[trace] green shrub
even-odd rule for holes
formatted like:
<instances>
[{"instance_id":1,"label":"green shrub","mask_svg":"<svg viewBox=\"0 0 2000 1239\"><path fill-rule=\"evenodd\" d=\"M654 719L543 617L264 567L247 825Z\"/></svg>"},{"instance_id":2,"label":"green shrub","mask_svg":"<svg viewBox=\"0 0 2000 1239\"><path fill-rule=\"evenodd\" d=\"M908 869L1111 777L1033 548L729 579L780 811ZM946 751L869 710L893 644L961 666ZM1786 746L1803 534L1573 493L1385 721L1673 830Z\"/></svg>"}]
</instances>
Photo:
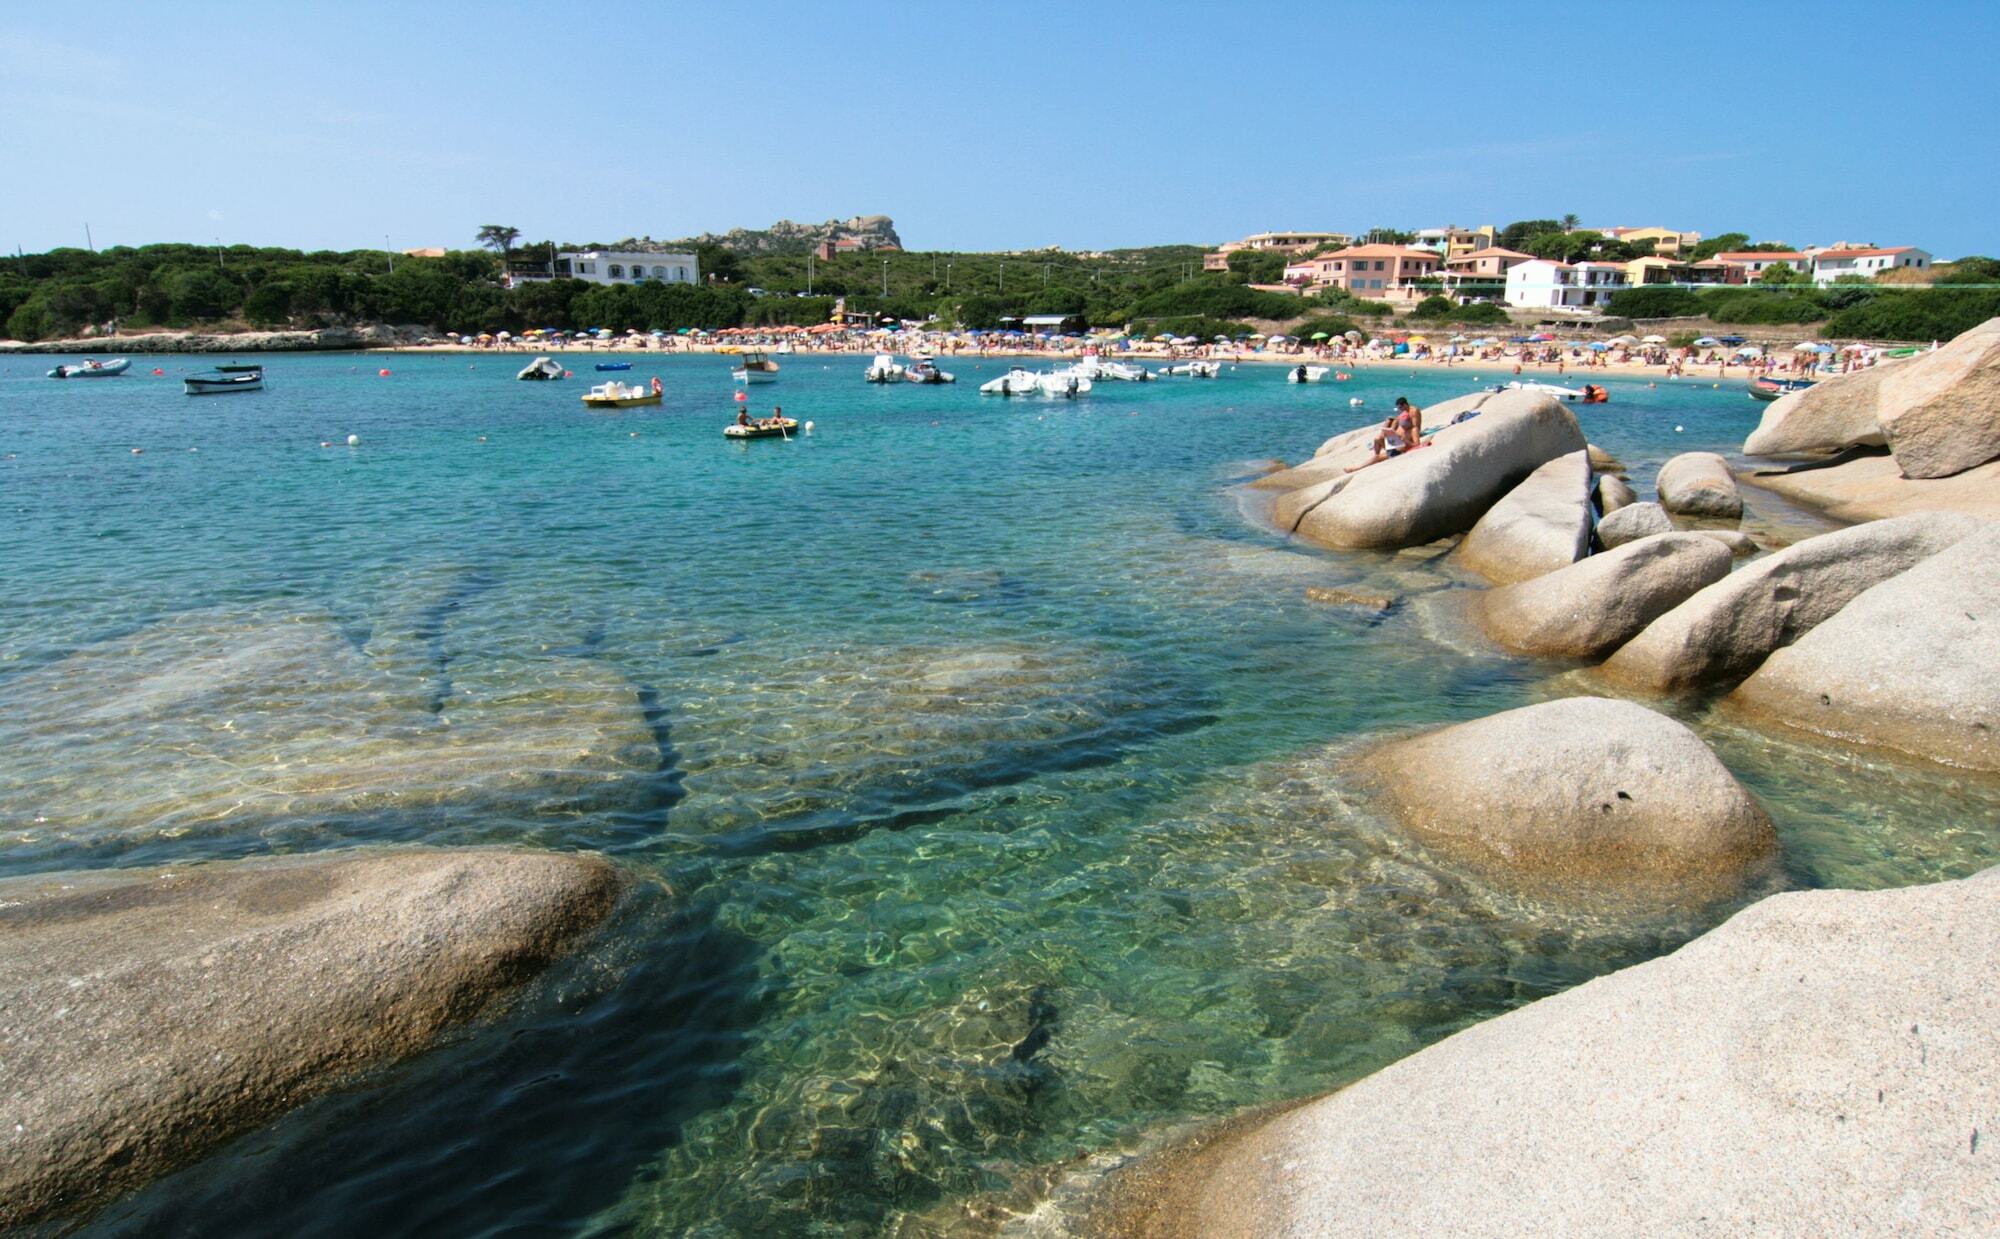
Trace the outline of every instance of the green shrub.
<instances>
[{"instance_id":1,"label":"green shrub","mask_svg":"<svg viewBox=\"0 0 2000 1239\"><path fill-rule=\"evenodd\" d=\"M1456 308L1452 300L1441 295L1431 295L1419 302L1412 310L1410 316L1417 319L1440 320L1450 317Z\"/></svg>"},{"instance_id":2,"label":"green shrub","mask_svg":"<svg viewBox=\"0 0 2000 1239\"><path fill-rule=\"evenodd\" d=\"M1611 315L1629 318L1664 318L1695 315L1702 312L1702 304L1697 294L1688 289L1664 285L1634 287L1618 290L1611 295L1607 309Z\"/></svg>"},{"instance_id":3,"label":"green shrub","mask_svg":"<svg viewBox=\"0 0 2000 1239\"><path fill-rule=\"evenodd\" d=\"M1805 324L1824 320L1829 312L1813 291L1781 292L1746 287L1717 289L1699 294L1699 312L1717 323L1749 325Z\"/></svg>"},{"instance_id":4,"label":"green shrub","mask_svg":"<svg viewBox=\"0 0 2000 1239\"><path fill-rule=\"evenodd\" d=\"M1827 336L1915 342L1949 339L2000 314L2000 289L1945 288L1886 290L1860 304L1839 311L1824 326Z\"/></svg>"}]
</instances>

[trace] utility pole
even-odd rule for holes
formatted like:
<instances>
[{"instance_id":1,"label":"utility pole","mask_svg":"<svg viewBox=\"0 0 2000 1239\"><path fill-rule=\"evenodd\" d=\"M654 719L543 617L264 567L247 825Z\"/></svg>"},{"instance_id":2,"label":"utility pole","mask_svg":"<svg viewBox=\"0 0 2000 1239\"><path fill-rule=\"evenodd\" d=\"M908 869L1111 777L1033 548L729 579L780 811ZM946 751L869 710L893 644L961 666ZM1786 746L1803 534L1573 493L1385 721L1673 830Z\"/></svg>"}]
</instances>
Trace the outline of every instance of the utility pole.
<instances>
[{"instance_id":1,"label":"utility pole","mask_svg":"<svg viewBox=\"0 0 2000 1239\"><path fill-rule=\"evenodd\" d=\"M882 278L882 294L886 298L888 294L888 259L881 260Z\"/></svg>"},{"instance_id":2,"label":"utility pole","mask_svg":"<svg viewBox=\"0 0 2000 1239\"><path fill-rule=\"evenodd\" d=\"M808 296L812 295L814 275L814 266L815 254L809 251L807 256Z\"/></svg>"},{"instance_id":3,"label":"utility pole","mask_svg":"<svg viewBox=\"0 0 2000 1239\"><path fill-rule=\"evenodd\" d=\"M948 259L946 265L946 278L945 276L946 291L950 293L951 287L951 273L955 260Z\"/></svg>"},{"instance_id":4,"label":"utility pole","mask_svg":"<svg viewBox=\"0 0 2000 1239\"><path fill-rule=\"evenodd\" d=\"M219 268L226 268L226 264L224 258L223 250L220 244L219 236L214 238L217 246L218 256L218 264Z\"/></svg>"},{"instance_id":5,"label":"utility pole","mask_svg":"<svg viewBox=\"0 0 2000 1239\"><path fill-rule=\"evenodd\" d=\"M999 292L1004 294L1004 274L1005 264L1003 259L999 264Z\"/></svg>"},{"instance_id":6,"label":"utility pole","mask_svg":"<svg viewBox=\"0 0 2000 1239\"><path fill-rule=\"evenodd\" d=\"M388 233L384 235L385 246L385 254L387 255L388 267L388 274L393 275L393 251L390 247L390 243Z\"/></svg>"},{"instance_id":7,"label":"utility pole","mask_svg":"<svg viewBox=\"0 0 2000 1239\"><path fill-rule=\"evenodd\" d=\"M94 253L94 240L91 235L90 227L86 220L84 224L86 232L87 247Z\"/></svg>"},{"instance_id":8,"label":"utility pole","mask_svg":"<svg viewBox=\"0 0 2000 1239\"><path fill-rule=\"evenodd\" d=\"M1051 263L1044 263L1044 271L1043 286L1046 288L1049 276Z\"/></svg>"}]
</instances>

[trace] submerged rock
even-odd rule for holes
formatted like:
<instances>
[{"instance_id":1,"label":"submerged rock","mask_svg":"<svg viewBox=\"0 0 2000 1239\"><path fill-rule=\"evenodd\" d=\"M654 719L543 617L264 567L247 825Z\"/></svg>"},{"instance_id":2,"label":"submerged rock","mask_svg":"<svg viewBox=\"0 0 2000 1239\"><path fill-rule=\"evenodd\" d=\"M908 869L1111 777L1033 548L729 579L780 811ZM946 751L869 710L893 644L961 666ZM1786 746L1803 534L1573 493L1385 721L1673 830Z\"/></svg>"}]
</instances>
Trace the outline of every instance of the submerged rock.
<instances>
[{"instance_id":1,"label":"submerged rock","mask_svg":"<svg viewBox=\"0 0 2000 1239\"><path fill-rule=\"evenodd\" d=\"M1576 451L1544 463L1494 504L1467 533L1459 552L1466 566L1499 585L1528 580L1573 564L1589 553L1593 516L1591 497L1591 467L1584 451Z\"/></svg>"},{"instance_id":2,"label":"submerged rock","mask_svg":"<svg viewBox=\"0 0 2000 1239\"><path fill-rule=\"evenodd\" d=\"M614 668L594 660L538 655L512 659L484 656L454 662L448 680L407 672L415 657L403 644L383 656L399 673L384 671L323 614L225 610L189 612L127 637L83 649L42 669L0 681L0 740L11 756L0 776L0 818L47 832L94 834L144 830L170 834L283 818L305 818L480 801L508 801L529 812L593 804L657 770L660 755L635 690Z\"/></svg>"},{"instance_id":3,"label":"submerged rock","mask_svg":"<svg viewBox=\"0 0 2000 1239\"><path fill-rule=\"evenodd\" d=\"M448 1027L471 1018L568 949L611 910L621 885L615 869L595 857L469 849L344 852L160 870L89 871L0 880L0 1112L8 1153L0 1162L0 1226L76 1213L193 1160L227 1139L375 1068L424 1050Z\"/></svg>"},{"instance_id":4,"label":"submerged rock","mask_svg":"<svg viewBox=\"0 0 2000 1239\"><path fill-rule=\"evenodd\" d=\"M1397 549L1465 532L1506 492L1547 461L1583 449L1584 439L1572 413L1555 399L1523 392L1503 392L1486 399L1473 419L1441 428L1424 447L1350 474L1342 474L1283 497L1277 522L1315 544L1337 548Z\"/></svg>"},{"instance_id":5,"label":"submerged rock","mask_svg":"<svg viewBox=\"0 0 2000 1239\"><path fill-rule=\"evenodd\" d=\"M2000 528L1990 527L1958 541L1902 573L1870 587L1788 647L1775 651L1728 700L1752 715L1838 739L1897 750L1940 763L2000 772Z\"/></svg>"},{"instance_id":6,"label":"submerged rock","mask_svg":"<svg viewBox=\"0 0 2000 1239\"><path fill-rule=\"evenodd\" d=\"M1485 592L1474 605L1475 616L1490 637L1513 650L1541 656L1586 659L1604 656L1691 595L1728 575L1732 556L1721 546L1695 533L1667 533L1631 542L1536 579Z\"/></svg>"},{"instance_id":7,"label":"submerged rock","mask_svg":"<svg viewBox=\"0 0 2000 1239\"><path fill-rule=\"evenodd\" d=\"M1671 899L1699 900L1739 890L1751 871L1771 860L1776 838L1767 815L1698 737L1683 725L1634 703L1586 696L1521 708L1380 746L1365 757L1365 767L1379 779L1394 817L1429 846L1482 869L1533 884L1652 891Z\"/></svg>"},{"instance_id":8,"label":"submerged rock","mask_svg":"<svg viewBox=\"0 0 2000 1239\"><path fill-rule=\"evenodd\" d=\"M1343 1090L1140 1169L1143 1198L1119 1220L1129 1232L1161 1236L1855 1234L1989 1234L2000 1218L1984 1128L2000 1105L2000 992L1988 980L2000 966L2000 870L1975 878L1901 890L1796 892L1767 898L1682 949L1466 1029Z\"/></svg>"},{"instance_id":9,"label":"submerged rock","mask_svg":"<svg viewBox=\"0 0 2000 1239\"><path fill-rule=\"evenodd\" d=\"M1329 605L1350 606L1376 611L1387 611L1395 606L1397 599L1393 594L1371 592L1339 587L1314 586L1306 588L1305 595L1308 600Z\"/></svg>"},{"instance_id":10,"label":"submerged rock","mask_svg":"<svg viewBox=\"0 0 2000 1239\"><path fill-rule=\"evenodd\" d=\"M1733 519L1742 516L1743 505L1736 483L1723 457L1713 452L1692 452L1673 457L1661 467L1655 484L1661 505L1669 512L1698 517Z\"/></svg>"},{"instance_id":11,"label":"submerged rock","mask_svg":"<svg viewBox=\"0 0 2000 1239\"><path fill-rule=\"evenodd\" d=\"M1774 651L1789 645L1841 610L1859 594L1987 526L1976 518L1933 512L1870 523L1809 538L1751 564L1700 591L1646 627L1603 664L1603 673L1619 682L1656 691L1676 691L1739 680L1753 672Z\"/></svg>"},{"instance_id":12,"label":"submerged rock","mask_svg":"<svg viewBox=\"0 0 2000 1239\"><path fill-rule=\"evenodd\" d=\"M2000 457L2000 317L1967 331L1936 352L1925 354L1891 370L1880 384L1876 418L1905 477L1922 480L1951 476Z\"/></svg>"},{"instance_id":13,"label":"submerged rock","mask_svg":"<svg viewBox=\"0 0 2000 1239\"><path fill-rule=\"evenodd\" d=\"M1609 550L1646 537L1673 532L1675 527L1663 507L1655 502L1636 503L1630 502L1613 509L1607 509L1607 514L1597 523L1597 536L1603 547Z\"/></svg>"}]
</instances>

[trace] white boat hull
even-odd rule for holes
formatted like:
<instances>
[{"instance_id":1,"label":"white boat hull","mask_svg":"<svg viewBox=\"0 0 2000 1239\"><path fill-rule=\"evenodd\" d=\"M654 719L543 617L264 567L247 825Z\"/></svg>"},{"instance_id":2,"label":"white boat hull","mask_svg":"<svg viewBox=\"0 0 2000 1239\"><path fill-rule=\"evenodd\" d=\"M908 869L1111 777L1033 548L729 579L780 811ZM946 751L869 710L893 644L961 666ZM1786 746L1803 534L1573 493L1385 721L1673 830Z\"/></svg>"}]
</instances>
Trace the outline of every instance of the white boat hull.
<instances>
[{"instance_id":1,"label":"white boat hull","mask_svg":"<svg viewBox=\"0 0 2000 1239\"><path fill-rule=\"evenodd\" d=\"M748 385L776 382L778 376L775 372L763 370L753 370L739 367L731 371L734 381Z\"/></svg>"}]
</instances>

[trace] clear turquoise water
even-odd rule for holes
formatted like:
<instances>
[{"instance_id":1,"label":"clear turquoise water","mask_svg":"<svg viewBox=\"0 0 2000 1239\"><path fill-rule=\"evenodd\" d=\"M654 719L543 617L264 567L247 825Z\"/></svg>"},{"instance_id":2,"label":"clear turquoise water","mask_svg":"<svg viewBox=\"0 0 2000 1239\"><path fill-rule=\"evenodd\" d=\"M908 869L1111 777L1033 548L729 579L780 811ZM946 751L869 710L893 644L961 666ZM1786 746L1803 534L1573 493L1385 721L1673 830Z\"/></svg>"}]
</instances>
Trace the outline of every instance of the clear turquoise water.
<instances>
[{"instance_id":1,"label":"clear turquoise water","mask_svg":"<svg viewBox=\"0 0 2000 1239\"><path fill-rule=\"evenodd\" d=\"M1334 556L1287 544L1247 521L1236 487L1267 457L1297 458L1402 392L1425 404L1500 375L1371 370L1349 384L1295 388L1276 367L1240 366L1218 381L1105 386L1077 403L980 398L975 385L1008 363L958 359L956 388L863 385L864 358L795 357L752 398L817 424L796 442L725 443L732 389L722 359L639 360L669 388L663 408L586 414L578 383L514 383L519 358L274 356L265 393L188 400L173 379L196 362L155 358L124 379L49 383L46 358L0 361L0 508L8 527L0 624L0 874L410 840L602 849L666 887L512 1014L363 1093L315 1105L98 1219L97 1231L757 1234L927 1233L963 1223L966 1201L1028 1194L1037 1169L1190 1121L1338 1085L1473 1021L1675 946L1731 909L1583 911L1530 903L1438 863L1374 819L1337 777L1333 757L1369 736L1586 690L1561 667L1494 656L1456 630L1452 569L1412 556ZM1786 848L1782 884L1876 886L1963 875L2000 859L1992 785L1759 734L1690 706L1686 715L1773 811ZM1614 403L1581 414L1593 439L1628 462L1639 485L1674 451L1735 448L1758 410L1738 387L1610 380ZM1389 588L1408 600L1384 617L1307 602L1309 584ZM1801 523L1759 501L1767 528Z\"/></svg>"}]
</instances>

